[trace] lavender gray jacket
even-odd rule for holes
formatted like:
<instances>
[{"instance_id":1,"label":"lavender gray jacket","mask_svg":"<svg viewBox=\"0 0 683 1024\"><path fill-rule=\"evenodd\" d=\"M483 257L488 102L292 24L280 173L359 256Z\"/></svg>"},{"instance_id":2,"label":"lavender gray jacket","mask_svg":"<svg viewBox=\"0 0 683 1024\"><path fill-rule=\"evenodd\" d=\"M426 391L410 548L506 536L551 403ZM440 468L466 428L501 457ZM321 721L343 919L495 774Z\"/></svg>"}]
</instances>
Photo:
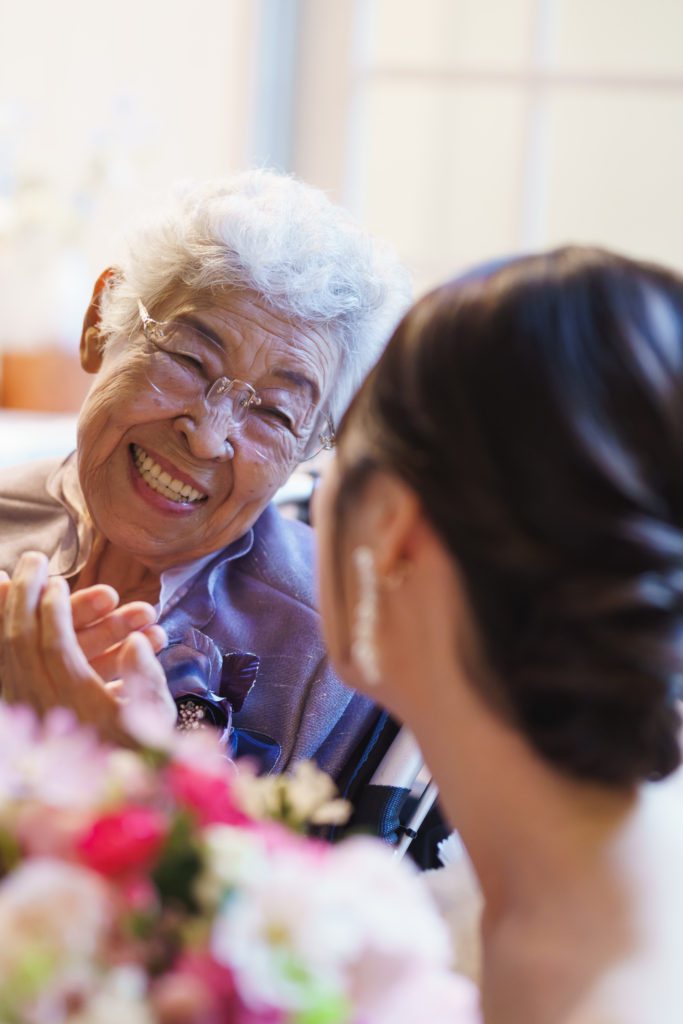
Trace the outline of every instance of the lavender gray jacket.
<instances>
[{"instance_id":1,"label":"lavender gray jacket","mask_svg":"<svg viewBox=\"0 0 683 1024\"><path fill-rule=\"evenodd\" d=\"M283 771L293 760L312 758L334 777L338 777L378 717L378 710L368 699L347 689L332 672L321 638L313 582L313 533L306 525L283 518L274 506L268 506L252 529L205 565L161 621L169 636L169 645L159 656L181 710L201 708L229 733L231 709L233 753L255 756L263 770ZM64 461L47 459L0 471L0 567L11 573L22 551L41 550L50 558L50 572L69 576L78 572L89 552L89 527L73 456Z\"/></svg>"}]
</instances>

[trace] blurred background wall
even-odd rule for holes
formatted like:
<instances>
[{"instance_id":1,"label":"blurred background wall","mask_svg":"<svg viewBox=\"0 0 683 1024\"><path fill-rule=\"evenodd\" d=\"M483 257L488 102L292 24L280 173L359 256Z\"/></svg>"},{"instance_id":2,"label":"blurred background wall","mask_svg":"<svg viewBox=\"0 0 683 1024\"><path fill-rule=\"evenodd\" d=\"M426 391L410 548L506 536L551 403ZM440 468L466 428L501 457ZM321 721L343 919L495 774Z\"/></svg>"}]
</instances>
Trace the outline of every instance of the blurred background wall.
<instances>
[{"instance_id":1,"label":"blurred background wall","mask_svg":"<svg viewBox=\"0 0 683 1024\"><path fill-rule=\"evenodd\" d=\"M391 241L413 271L417 294L479 259L576 241L609 245L635 255L683 266L683 0L192 0L120 0L107 6L81 0L7 0L0 8L0 401L5 405L74 409L88 381L75 364L80 323L92 282L101 268L115 261L129 225L164 197L176 180L220 175L253 164L268 164L294 172L352 209L375 232Z\"/></svg>"}]
</instances>

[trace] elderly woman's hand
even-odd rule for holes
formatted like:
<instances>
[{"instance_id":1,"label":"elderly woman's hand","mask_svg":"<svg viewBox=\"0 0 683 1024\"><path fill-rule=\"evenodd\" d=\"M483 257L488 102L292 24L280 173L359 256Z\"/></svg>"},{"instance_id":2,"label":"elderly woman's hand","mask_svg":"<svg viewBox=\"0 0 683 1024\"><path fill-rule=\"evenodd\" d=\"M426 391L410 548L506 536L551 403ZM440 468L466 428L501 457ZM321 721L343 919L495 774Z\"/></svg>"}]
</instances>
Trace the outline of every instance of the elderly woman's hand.
<instances>
[{"instance_id":1,"label":"elderly woman's hand","mask_svg":"<svg viewBox=\"0 0 683 1024\"><path fill-rule=\"evenodd\" d=\"M163 716L173 721L176 708L167 688L164 674L153 653L165 644L164 630L153 624L154 609L141 601L116 609L118 598L112 587L96 586L70 595L67 582L60 577L48 577L48 560L40 553L23 554L11 579L0 581L0 609L3 618L0 639L0 676L3 700L30 704L41 714L55 705L71 706L82 721L92 723L104 738L124 743L129 739L119 722L120 701L151 700Z\"/></svg>"},{"instance_id":2,"label":"elderly woman's hand","mask_svg":"<svg viewBox=\"0 0 683 1024\"><path fill-rule=\"evenodd\" d=\"M166 645L167 637L162 627L156 624L156 612L152 605L143 601L134 601L118 607L119 596L113 587L103 584L97 584L71 594L71 608L74 626L80 647L94 670L106 680L110 681L119 677L119 656L123 641L134 632L141 632L147 637L154 652L158 652Z\"/></svg>"}]
</instances>

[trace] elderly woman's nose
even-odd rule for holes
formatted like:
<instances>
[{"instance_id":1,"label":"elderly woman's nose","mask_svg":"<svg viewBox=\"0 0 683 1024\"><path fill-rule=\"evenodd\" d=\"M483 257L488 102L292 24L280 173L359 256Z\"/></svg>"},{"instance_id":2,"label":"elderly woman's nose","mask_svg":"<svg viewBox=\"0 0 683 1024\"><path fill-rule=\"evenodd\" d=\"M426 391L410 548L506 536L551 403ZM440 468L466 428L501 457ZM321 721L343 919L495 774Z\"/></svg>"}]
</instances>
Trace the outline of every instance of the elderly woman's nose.
<instances>
[{"instance_id":1,"label":"elderly woman's nose","mask_svg":"<svg viewBox=\"0 0 683 1024\"><path fill-rule=\"evenodd\" d=\"M216 407L202 403L179 417L174 422L175 429L183 435L190 450L195 457L202 459L231 459L234 455L234 449L231 442L239 428L235 420L230 403L222 403Z\"/></svg>"}]
</instances>

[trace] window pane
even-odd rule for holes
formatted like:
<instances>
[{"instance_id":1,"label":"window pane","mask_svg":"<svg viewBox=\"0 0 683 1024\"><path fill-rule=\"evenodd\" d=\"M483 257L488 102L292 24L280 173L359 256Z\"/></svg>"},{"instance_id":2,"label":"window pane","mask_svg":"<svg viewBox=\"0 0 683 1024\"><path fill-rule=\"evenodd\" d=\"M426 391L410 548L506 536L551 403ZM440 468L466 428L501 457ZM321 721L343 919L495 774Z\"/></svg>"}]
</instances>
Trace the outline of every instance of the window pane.
<instances>
[{"instance_id":1,"label":"window pane","mask_svg":"<svg viewBox=\"0 0 683 1024\"><path fill-rule=\"evenodd\" d=\"M497 87L442 88L424 85L377 84L369 90L367 100L368 129L359 172L364 183L361 214L370 229L392 240L416 274L418 290L459 269L465 262L511 251L518 236L518 196L521 185L525 103L522 91Z\"/></svg>"},{"instance_id":2,"label":"window pane","mask_svg":"<svg viewBox=\"0 0 683 1024\"><path fill-rule=\"evenodd\" d=\"M495 65L513 67L526 63L532 40L535 0L376 0L371 47L374 63L447 69L459 66Z\"/></svg>"},{"instance_id":3,"label":"window pane","mask_svg":"<svg viewBox=\"0 0 683 1024\"><path fill-rule=\"evenodd\" d=\"M634 75L646 73L661 76L668 74L683 74L683 3L679 0L570 0L557 5L557 20L555 30L557 66L564 69L597 71L602 74L616 73Z\"/></svg>"},{"instance_id":4,"label":"window pane","mask_svg":"<svg viewBox=\"0 0 683 1024\"><path fill-rule=\"evenodd\" d=\"M683 265L683 203L679 200L683 172L683 150L676 127L683 124L683 96L601 90L596 92L560 93L549 101L547 204L543 244L551 244L570 239L601 242L634 254Z\"/></svg>"}]
</instances>

